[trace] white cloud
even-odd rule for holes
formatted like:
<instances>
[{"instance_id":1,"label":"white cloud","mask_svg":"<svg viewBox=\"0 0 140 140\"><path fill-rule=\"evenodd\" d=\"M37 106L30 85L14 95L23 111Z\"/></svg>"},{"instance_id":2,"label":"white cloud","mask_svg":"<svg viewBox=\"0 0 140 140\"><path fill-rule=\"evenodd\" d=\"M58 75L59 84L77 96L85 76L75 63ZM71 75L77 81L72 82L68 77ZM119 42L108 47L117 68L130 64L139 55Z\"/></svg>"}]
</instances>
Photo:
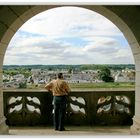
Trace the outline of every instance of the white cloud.
<instances>
[{"instance_id":1,"label":"white cloud","mask_svg":"<svg viewBox=\"0 0 140 140\"><path fill-rule=\"evenodd\" d=\"M115 26L115 25L110 22L109 20L97 13L83 8L75 7L62 7L60 8L56 8L46 11L48 12L43 12L37 15L30 20L26 22L27 23L22 26L21 30L33 33L48 35L51 37L65 36L82 35L100 35L102 34L107 36L108 35L114 35L118 34L118 30ZM84 28L80 28L81 27L86 27Z\"/></svg>"},{"instance_id":2,"label":"white cloud","mask_svg":"<svg viewBox=\"0 0 140 140\"><path fill-rule=\"evenodd\" d=\"M28 21L23 25L15 35L11 41L7 50L4 62L4 64L75 64L94 63L98 64L107 63L134 63L131 51L122 34L117 28L117 27L104 17L96 13L86 9L73 7L63 7L61 8L55 8L39 14Z\"/></svg>"}]
</instances>

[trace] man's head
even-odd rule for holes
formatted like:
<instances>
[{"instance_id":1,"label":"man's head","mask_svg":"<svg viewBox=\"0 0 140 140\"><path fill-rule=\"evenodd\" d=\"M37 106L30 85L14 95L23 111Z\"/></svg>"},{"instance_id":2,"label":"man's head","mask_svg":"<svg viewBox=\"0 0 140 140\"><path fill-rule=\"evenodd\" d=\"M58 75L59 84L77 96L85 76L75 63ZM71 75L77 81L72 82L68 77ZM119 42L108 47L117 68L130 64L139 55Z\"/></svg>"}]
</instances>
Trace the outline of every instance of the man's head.
<instances>
[{"instance_id":1,"label":"man's head","mask_svg":"<svg viewBox=\"0 0 140 140\"><path fill-rule=\"evenodd\" d=\"M63 79L63 73L58 73L58 77L59 79Z\"/></svg>"}]
</instances>

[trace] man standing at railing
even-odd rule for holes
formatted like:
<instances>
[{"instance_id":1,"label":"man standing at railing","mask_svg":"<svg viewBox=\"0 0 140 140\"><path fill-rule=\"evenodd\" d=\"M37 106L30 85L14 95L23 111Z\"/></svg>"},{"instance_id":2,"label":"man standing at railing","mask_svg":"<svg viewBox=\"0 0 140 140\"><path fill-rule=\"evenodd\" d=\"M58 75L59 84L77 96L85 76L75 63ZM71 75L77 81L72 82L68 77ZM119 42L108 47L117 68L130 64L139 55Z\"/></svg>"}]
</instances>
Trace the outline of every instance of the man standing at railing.
<instances>
[{"instance_id":1,"label":"man standing at railing","mask_svg":"<svg viewBox=\"0 0 140 140\"><path fill-rule=\"evenodd\" d=\"M63 80L63 74L61 73L59 73L57 77L57 79L53 80L47 84L46 83L45 89L46 89L51 92L52 92L53 96L54 113L54 129L56 130L63 131L65 130L64 126L63 122L64 124L64 119L66 111L67 100L67 96L70 91L70 88L67 82Z\"/></svg>"}]
</instances>

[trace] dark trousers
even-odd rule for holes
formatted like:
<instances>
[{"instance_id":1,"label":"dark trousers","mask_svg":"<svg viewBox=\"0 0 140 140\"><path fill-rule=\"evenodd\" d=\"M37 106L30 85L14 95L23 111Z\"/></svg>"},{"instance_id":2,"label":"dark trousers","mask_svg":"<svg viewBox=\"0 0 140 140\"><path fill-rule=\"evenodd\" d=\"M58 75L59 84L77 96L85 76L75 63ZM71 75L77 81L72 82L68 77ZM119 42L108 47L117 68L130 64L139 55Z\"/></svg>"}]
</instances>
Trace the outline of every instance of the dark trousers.
<instances>
[{"instance_id":1,"label":"dark trousers","mask_svg":"<svg viewBox=\"0 0 140 140\"><path fill-rule=\"evenodd\" d=\"M55 96L53 97L54 111L54 127L57 131L57 129L62 130L64 129L64 120L66 111L66 107L67 101L66 96Z\"/></svg>"}]
</instances>

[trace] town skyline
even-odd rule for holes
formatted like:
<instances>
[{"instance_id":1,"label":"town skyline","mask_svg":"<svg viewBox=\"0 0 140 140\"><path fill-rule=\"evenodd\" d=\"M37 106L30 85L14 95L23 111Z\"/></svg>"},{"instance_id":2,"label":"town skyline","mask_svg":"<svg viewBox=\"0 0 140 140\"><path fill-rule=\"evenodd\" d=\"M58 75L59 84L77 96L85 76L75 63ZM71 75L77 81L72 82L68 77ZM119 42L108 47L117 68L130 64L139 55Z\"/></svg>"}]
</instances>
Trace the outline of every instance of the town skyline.
<instances>
[{"instance_id":1,"label":"town skyline","mask_svg":"<svg viewBox=\"0 0 140 140\"><path fill-rule=\"evenodd\" d=\"M109 82L122 83L134 83L135 79L135 66L133 65L128 64L128 65L80 65L32 65L18 66L20 65L8 66L4 66L3 69L3 85L4 89L11 88L31 88L37 87L43 85L51 80L56 78L56 75L61 71L64 75L64 79L68 82L72 84L88 84L93 87L91 83L103 83L109 80L111 81ZM110 71L108 77L109 78L103 79L100 77L100 72L101 74L103 69L104 70Z\"/></svg>"}]
</instances>

